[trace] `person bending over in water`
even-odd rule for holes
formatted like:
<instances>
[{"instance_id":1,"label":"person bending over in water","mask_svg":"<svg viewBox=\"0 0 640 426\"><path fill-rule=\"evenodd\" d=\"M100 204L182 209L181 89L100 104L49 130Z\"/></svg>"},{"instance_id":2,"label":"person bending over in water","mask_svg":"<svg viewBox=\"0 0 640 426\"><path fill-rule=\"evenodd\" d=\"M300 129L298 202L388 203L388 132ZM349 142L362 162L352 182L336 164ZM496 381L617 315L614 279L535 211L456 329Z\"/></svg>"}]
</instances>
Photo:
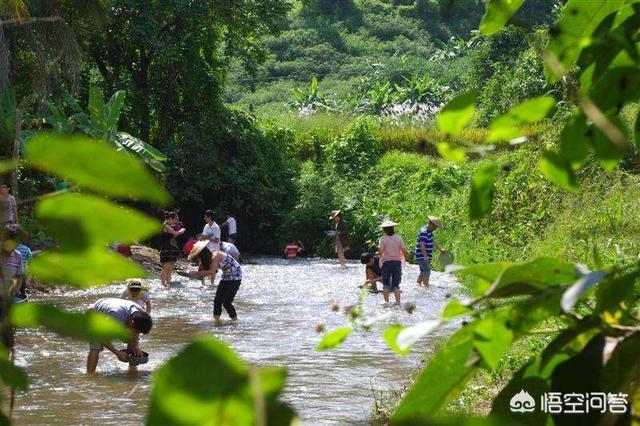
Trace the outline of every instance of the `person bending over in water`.
<instances>
[{"instance_id":1,"label":"person bending over in water","mask_svg":"<svg viewBox=\"0 0 640 426\"><path fill-rule=\"evenodd\" d=\"M231 255L219 250L212 252L207 248L207 241L199 241L194 246L189 256L190 260L197 260L199 264L199 269L198 273L201 277L210 276L215 276L218 269L222 269L222 276L217 288L214 300L214 325L223 325L220 318L223 306L233 322L237 322L237 314L233 305L233 301L241 283L242 277L241 266Z\"/></svg>"},{"instance_id":2,"label":"person bending over in water","mask_svg":"<svg viewBox=\"0 0 640 426\"><path fill-rule=\"evenodd\" d=\"M379 256L373 256L368 253L363 253L361 256L361 263L365 265L365 276L366 278L365 283L370 285L372 291L377 291L377 287L376 283L383 281L382 275L382 271L380 265L380 260Z\"/></svg>"},{"instance_id":3,"label":"person bending over in water","mask_svg":"<svg viewBox=\"0 0 640 426\"><path fill-rule=\"evenodd\" d=\"M134 357L142 357L143 354L139 346L139 333L148 334L152 327L152 320L149 314L145 312L138 304L132 301L115 298L105 298L97 301L88 307L87 311L91 311L100 312L109 316L126 326L130 330L133 335L132 340L127 343L127 349L131 350ZM129 362L129 356L126 352L116 349L112 342L91 342L89 345L89 353L87 359L87 375L94 375L99 359L100 353L105 347L110 351L122 362ZM137 368L131 364L129 366L129 374L136 374Z\"/></svg>"},{"instance_id":4,"label":"person bending over in water","mask_svg":"<svg viewBox=\"0 0 640 426\"><path fill-rule=\"evenodd\" d=\"M234 244L227 242L221 242L220 245L220 250L232 256L236 261L240 262L241 258L241 255L238 249Z\"/></svg>"}]
</instances>

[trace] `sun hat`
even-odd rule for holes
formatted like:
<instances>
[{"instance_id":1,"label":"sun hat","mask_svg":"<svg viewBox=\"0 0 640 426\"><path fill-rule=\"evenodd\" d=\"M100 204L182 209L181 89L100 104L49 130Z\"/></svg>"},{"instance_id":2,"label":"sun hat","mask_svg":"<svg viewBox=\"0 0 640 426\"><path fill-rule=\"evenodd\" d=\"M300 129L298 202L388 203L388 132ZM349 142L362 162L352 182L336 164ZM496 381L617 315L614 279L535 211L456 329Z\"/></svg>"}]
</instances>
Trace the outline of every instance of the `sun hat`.
<instances>
[{"instance_id":1,"label":"sun hat","mask_svg":"<svg viewBox=\"0 0 640 426\"><path fill-rule=\"evenodd\" d=\"M336 216L341 214L341 210L335 210L331 212L329 216L329 219L332 219L336 217Z\"/></svg>"},{"instance_id":2,"label":"sun hat","mask_svg":"<svg viewBox=\"0 0 640 426\"><path fill-rule=\"evenodd\" d=\"M381 228L394 227L399 225L399 224L390 220L386 220L378 227Z\"/></svg>"},{"instance_id":3,"label":"sun hat","mask_svg":"<svg viewBox=\"0 0 640 426\"><path fill-rule=\"evenodd\" d=\"M443 225L440 219L434 216L428 216L428 221L436 226L436 228L443 228Z\"/></svg>"},{"instance_id":4,"label":"sun hat","mask_svg":"<svg viewBox=\"0 0 640 426\"><path fill-rule=\"evenodd\" d=\"M206 240L202 240L200 241L195 242L188 256L188 260L192 260L201 252L206 248L210 241Z\"/></svg>"},{"instance_id":5,"label":"sun hat","mask_svg":"<svg viewBox=\"0 0 640 426\"><path fill-rule=\"evenodd\" d=\"M140 290L143 288L142 281L143 280L137 279L129 279L125 282L127 283L127 288L131 290Z\"/></svg>"}]
</instances>

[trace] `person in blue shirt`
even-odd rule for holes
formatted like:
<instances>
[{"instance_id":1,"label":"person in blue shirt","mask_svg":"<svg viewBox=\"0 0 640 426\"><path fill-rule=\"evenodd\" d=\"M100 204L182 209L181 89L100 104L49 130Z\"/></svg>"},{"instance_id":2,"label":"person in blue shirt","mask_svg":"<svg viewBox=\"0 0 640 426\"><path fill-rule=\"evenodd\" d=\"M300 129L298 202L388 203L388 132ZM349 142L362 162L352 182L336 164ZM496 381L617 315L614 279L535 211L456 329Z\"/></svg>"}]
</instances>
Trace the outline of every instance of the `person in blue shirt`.
<instances>
[{"instance_id":1,"label":"person in blue shirt","mask_svg":"<svg viewBox=\"0 0 640 426\"><path fill-rule=\"evenodd\" d=\"M431 262L434 247L442 253L447 251L438 245L433 236L433 231L443 227L442 222L436 216L428 216L428 223L420 231L417 238L415 250L415 257L420 269L420 273L417 280L418 285L428 286L431 269Z\"/></svg>"}]
</instances>

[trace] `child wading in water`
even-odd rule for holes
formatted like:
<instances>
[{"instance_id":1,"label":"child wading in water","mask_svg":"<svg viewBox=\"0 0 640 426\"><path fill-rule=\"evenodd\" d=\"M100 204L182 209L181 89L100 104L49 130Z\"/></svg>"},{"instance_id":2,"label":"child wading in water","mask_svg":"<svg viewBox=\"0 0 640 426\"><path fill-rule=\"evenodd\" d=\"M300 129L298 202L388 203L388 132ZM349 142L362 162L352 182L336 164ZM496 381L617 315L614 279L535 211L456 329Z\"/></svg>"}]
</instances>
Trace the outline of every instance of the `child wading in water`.
<instances>
[{"instance_id":1,"label":"child wading in water","mask_svg":"<svg viewBox=\"0 0 640 426\"><path fill-rule=\"evenodd\" d=\"M241 266L232 256L219 250L212 252L207 248L209 242L205 240L196 242L189 256L189 260L197 260L199 264L199 269L198 273L201 277L210 276L215 276L218 269L222 269L222 276L217 288L214 300L214 325L223 325L220 318L223 306L233 322L237 322L237 314L233 305L233 301L241 283L242 277Z\"/></svg>"},{"instance_id":2,"label":"child wading in water","mask_svg":"<svg viewBox=\"0 0 640 426\"><path fill-rule=\"evenodd\" d=\"M402 261L410 254L406 248L401 237L395 234L394 227L398 225L397 223L387 220L378 227L382 228L385 234L379 241L379 252L381 267L383 287L383 294L385 303L389 303L389 296L390 290L393 290L395 298L396 305L400 305L400 286L402 271Z\"/></svg>"},{"instance_id":3,"label":"child wading in water","mask_svg":"<svg viewBox=\"0 0 640 426\"><path fill-rule=\"evenodd\" d=\"M138 279L130 279L126 281L127 287L121 295L121 299L133 301L143 308L149 315L151 312L151 302L150 297L147 290L144 286L142 280Z\"/></svg>"},{"instance_id":4,"label":"child wading in water","mask_svg":"<svg viewBox=\"0 0 640 426\"><path fill-rule=\"evenodd\" d=\"M179 253L179 249L175 238L181 235L186 231L184 227L177 231L174 228L178 221L176 213L168 210L165 214L165 220L162 226L162 233L160 239L160 261L162 266L161 279L162 285L168 288L170 286L171 276Z\"/></svg>"}]
</instances>

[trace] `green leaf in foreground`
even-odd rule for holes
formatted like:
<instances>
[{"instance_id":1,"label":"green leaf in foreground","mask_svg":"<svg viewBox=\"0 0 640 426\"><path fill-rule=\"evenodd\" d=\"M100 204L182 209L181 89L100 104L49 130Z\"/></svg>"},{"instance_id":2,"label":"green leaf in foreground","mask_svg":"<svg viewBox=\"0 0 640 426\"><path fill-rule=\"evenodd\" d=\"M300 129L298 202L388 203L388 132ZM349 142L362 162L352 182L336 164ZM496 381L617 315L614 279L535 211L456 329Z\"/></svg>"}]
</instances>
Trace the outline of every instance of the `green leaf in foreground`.
<instances>
[{"instance_id":1,"label":"green leaf in foreground","mask_svg":"<svg viewBox=\"0 0 640 426\"><path fill-rule=\"evenodd\" d=\"M443 132L450 135L458 135L472 117L475 109L474 104L476 96L474 92L468 92L455 97L437 114L436 119L439 129Z\"/></svg>"},{"instance_id":2,"label":"green leaf in foreground","mask_svg":"<svg viewBox=\"0 0 640 426\"><path fill-rule=\"evenodd\" d=\"M466 306L456 299L452 299L446 306L442 313L442 318L447 319L453 318L461 315L465 315L473 313L474 311L471 307Z\"/></svg>"},{"instance_id":3,"label":"green leaf in foreground","mask_svg":"<svg viewBox=\"0 0 640 426\"><path fill-rule=\"evenodd\" d=\"M471 186L469 210L471 219L479 219L486 215L491 211L494 195L494 185L497 172L497 166L494 162L479 167L472 177Z\"/></svg>"},{"instance_id":4,"label":"green leaf in foreground","mask_svg":"<svg viewBox=\"0 0 640 426\"><path fill-rule=\"evenodd\" d=\"M403 349L399 347L396 340L398 335L403 329L404 327L397 325L393 325L384 330L383 335L384 340L393 351L401 356L405 356L411 351L411 347Z\"/></svg>"},{"instance_id":5,"label":"green leaf in foreground","mask_svg":"<svg viewBox=\"0 0 640 426\"><path fill-rule=\"evenodd\" d=\"M104 246L116 241L127 243L132 243L147 239L158 232L159 226L157 221L135 210L120 206L104 199L89 195L76 193L67 193L43 199L37 204L35 211L36 217L49 233L58 243L62 249L73 248L82 248L88 245L95 246Z\"/></svg>"},{"instance_id":6,"label":"green leaf in foreground","mask_svg":"<svg viewBox=\"0 0 640 426\"><path fill-rule=\"evenodd\" d=\"M453 147L448 143L444 142L438 144L437 147L439 154L444 158L455 163L460 163L464 162L466 156L464 151L458 148Z\"/></svg>"},{"instance_id":7,"label":"green leaf in foreground","mask_svg":"<svg viewBox=\"0 0 640 426\"><path fill-rule=\"evenodd\" d=\"M73 313L62 310L50 305L31 303L13 305L11 312L11 320L15 327L35 327L42 326L61 335L83 339L103 342L117 339L127 342L131 337L131 333L119 322L101 313L96 312L80 313Z\"/></svg>"},{"instance_id":8,"label":"green leaf in foreground","mask_svg":"<svg viewBox=\"0 0 640 426\"><path fill-rule=\"evenodd\" d=\"M9 352L0 344L0 381L6 384L22 390L26 390L28 386L28 378L25 372L20 368L14 365L9 358Z\"/></svg>"},{"instance_id":9,"label":"green leaf in foreground","mask_svg":"<svg viewBox=\"0 0 640 426\"><path fill-rule=\"evenodd\" d=\"M492 370L496 369L500 360L506 353L513 341L514 335L513 331L506 326L506 319L495 316L490 316L478 322L474 332L475 333L474 346L487 366Z\"/></svg>"},{"instance_id":10,"label":"green leaf in foreground","mask_svg":"<svg viewBox=\"0 0 640 426\"><path fill-rule=\"evenodd\" d=\"M546 55L553 56L553 60L559 62L552 72L551 67L545 67L545 72L549 81L553 82L558 81L561 76L568 72L577 59L581 51L593 42L591 36L605 18L618 9L624 6L626 2L622 2L606 0L569 0L566 4L561 18L550 32L552 36L547 46Z\"/></svg>"},{"instance_id":11,"label":"green leaf in foreground","mask_svg":"<svg viewBox=\"0 0 640 426\"><path fill-rule=\"evenodd\" d=\"M494 119L489 125L489 132L488 141L493 142L504 140L508 141L516 139L523 135L519 127L524 124L537 122L546 117L555 105L555 100L549 96L541 96L535 98L529 99L513 107L505 114Z\"/></svg>"},{"instance_id":12,"label":"green leaf in foreground","mask_svg":"<svg viewBox=\"0 0 640 426\"><path fill-rule=\"evenodd\" d=\"M285 384L286 369L273 367L256 370L251 369L229 348L223 343L212 338L203 336L194 340L155 372L147 424L164 424L179 425L212 424L224 426L248 426L258 424L258 419L263 419L265 424L289 425L295 420L295 412L277 399Z\"/></svg>"},{"instance_id":13,"label":"green leaf in foreground","mask_svg":"<svg viewBox=\"0 0 640 426\"><path fill-rule=\"evenodd\" d=\"M146 170L141 162L129 155L117 151L106 143L78 136L64 136L52 134L38 134L27 143L27 157L28 163L41 170L71 181L83 187L112 196L150 201L160 204L166 204L169 200L169 196L152 175Z\"/></svg>"},{"instance_id":14,"label":"green leaf in foreground","mask_svg":"<svg viewBox=\"0 0 640 426\"><path fill-rule=\"evenodd\" d=\"M461 390L465 382L476 369L478 358L474 354L474 327L470 324L460 329L449 338L444 346L422 371L411 388L405 396L393 416L392 423L397 424L410 421L417 418L428 418L449 401Z\"/></svg>"},{"instance_id":15,"label":"green leaf in foreground","mask_svg":"<svg viewBox=\"0 0 640 426\"><path fill-rule=\"evenodd\" d=\"M54 284L64 284L82 287L88 287L98 284L102 284L133 277L141 277L147 275L146 271L138 264L125 258L117 253L109 252L106 247L97 247L87 251L77 252L64 252L48 251L35 256L29 265L29 273L43 282Z\"/></svg>"},{"instance_id":16,"label":"green leaf in foreground","mask_svg":"<svg viewBox=\"0 0 640 426\"><path fill-rule=\"evenodd\" d=\"M428 320L409 327L393 326L387 328L383 334L385 340L393 351L403 356L407 355L411 350L416 341L435 330L441 323L439 320Z\"/></svg>"},{"instance_id":17,"label":"green leaf in foreground","mask_svg":"<svg viewBox=\"0 0 640 426\"><path fill-rule=\"evenodd\" d=\"M486 35L490 35L502 29L508 21L517 11L521 7L525 0L489 0L486 5L485 12L479 27L481 34Z\"/></svg>"},{"instance_id":18,"label":"green leaf in foreground","mask_svg":"<svg viewBox=\"0 0 640 426\"><path fill-rule=\"evenodd\" d=\"M566 159L558 154L553 152L545 152L540 159L539 168L543 175L551 182L561 188L571 191L577 191L579 187L576 176L570 162Z\"/></svg>"},{"instance_id":19,"label":"green leaf in foreground","mask_svg":"<svg viewBox=\"0 0 640 426\"><path fill-rule=\"evenodd\" d=\"M322 351L335 348L340 346L353 331L351 327L342 327L326 333L316 347L316 351Z\"/></svg>"}]
</instances>

